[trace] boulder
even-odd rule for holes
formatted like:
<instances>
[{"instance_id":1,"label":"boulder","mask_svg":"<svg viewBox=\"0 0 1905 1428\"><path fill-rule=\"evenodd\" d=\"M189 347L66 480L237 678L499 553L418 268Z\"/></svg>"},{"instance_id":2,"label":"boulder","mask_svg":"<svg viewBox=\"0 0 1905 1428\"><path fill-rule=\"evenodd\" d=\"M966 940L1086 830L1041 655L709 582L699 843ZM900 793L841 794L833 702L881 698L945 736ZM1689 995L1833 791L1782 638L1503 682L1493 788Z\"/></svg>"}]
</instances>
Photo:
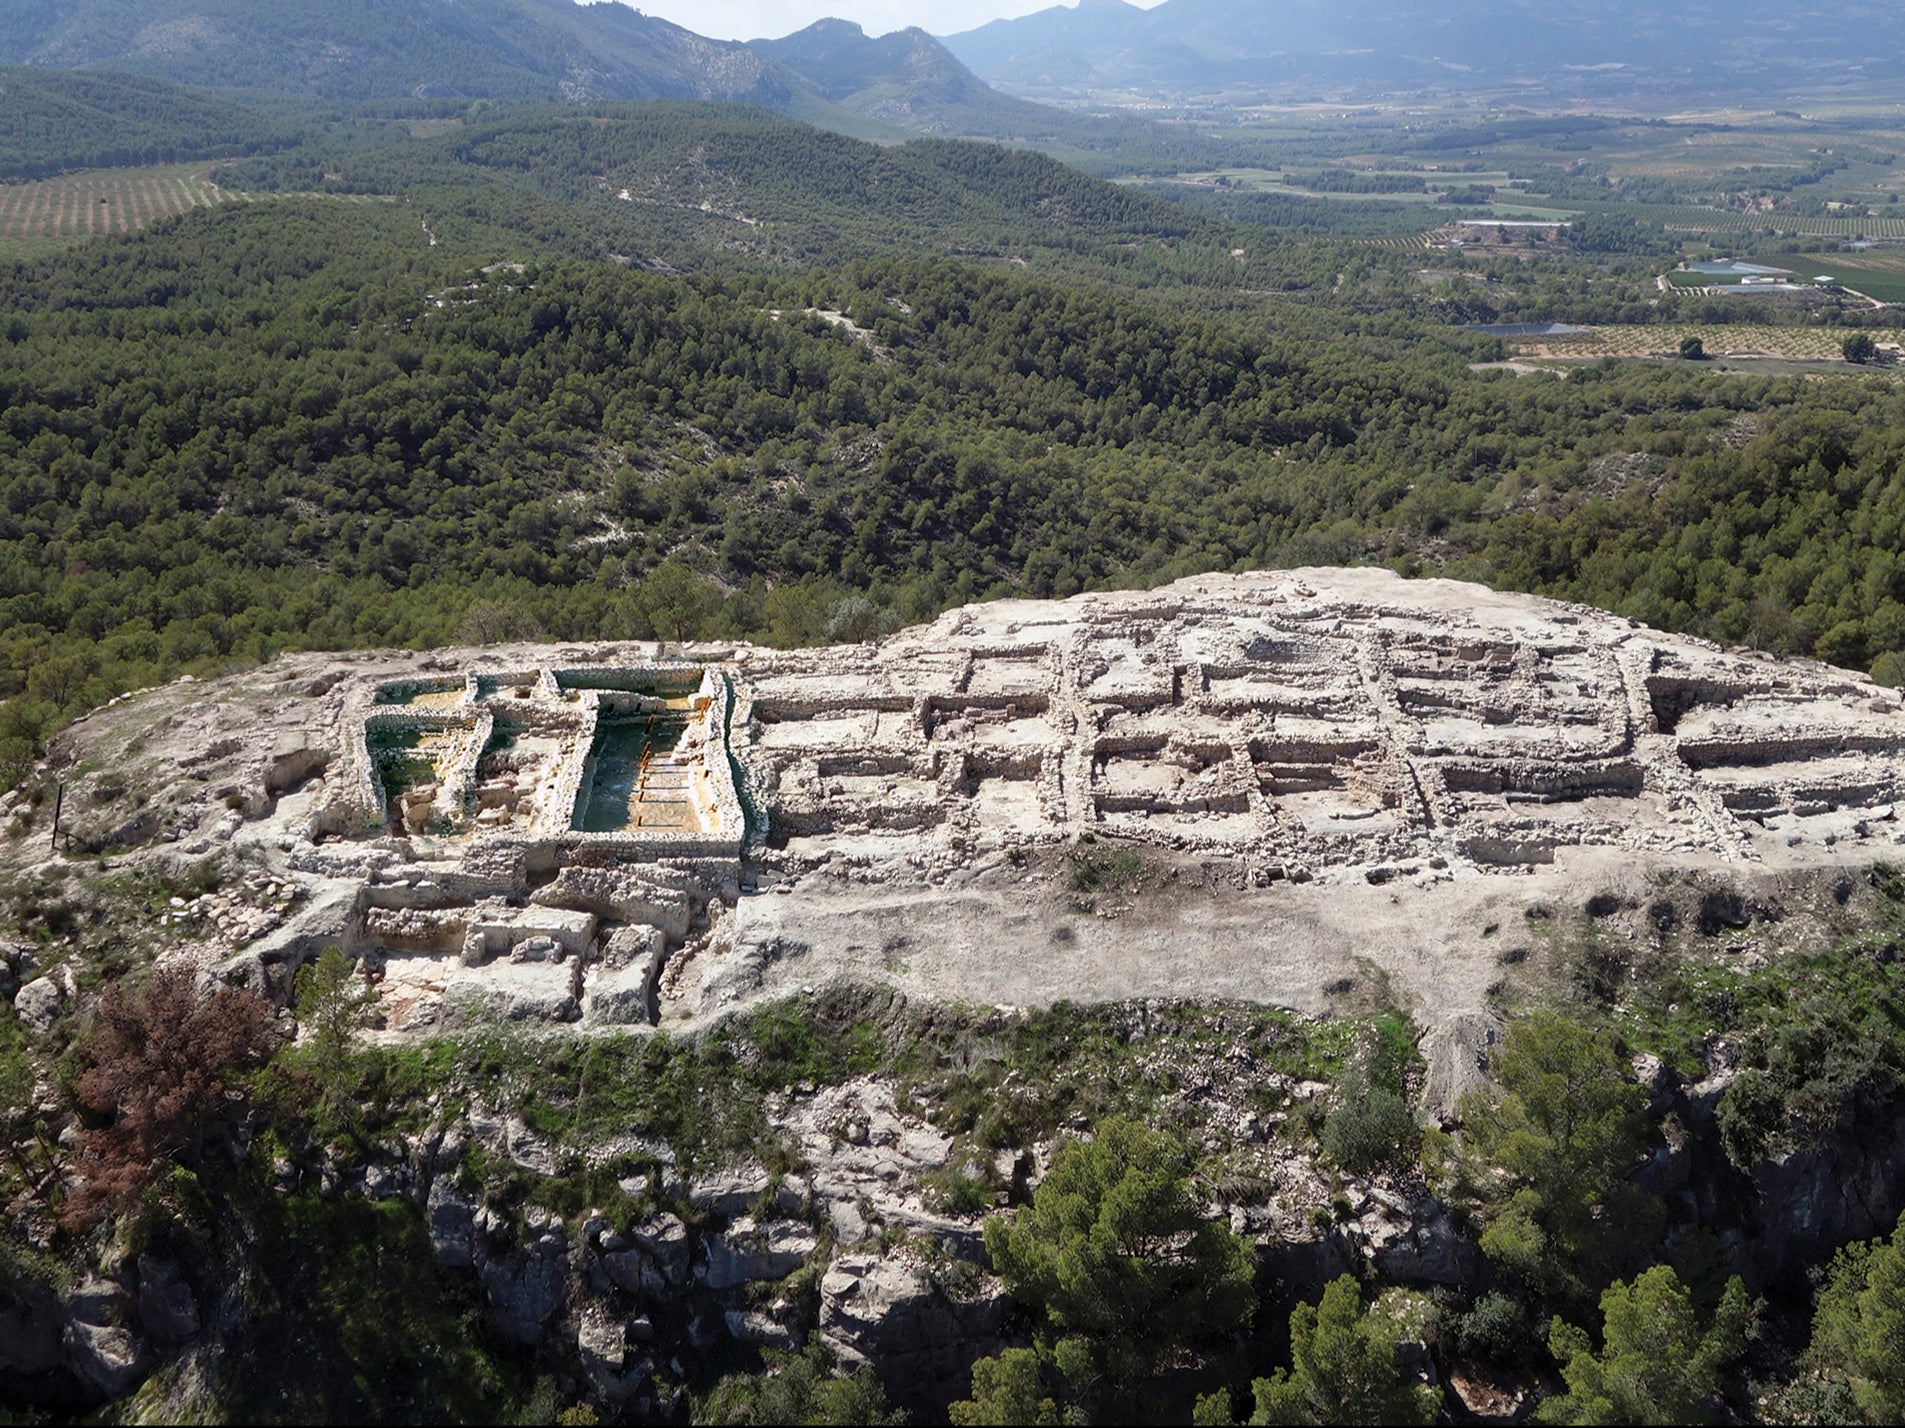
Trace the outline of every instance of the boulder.
<instances>
[{"instance_id":1,"label":"boulder","mask_svg":"<svg viewBox=\"0 0 1905 1428\"><path fill-rule=\"evenodd\" d=\"M62 1296L62 1307L67 1318L74 1322L97 1326L122 1325L129 1320L133 1298L125 1287L113 1280L90 1277Z\"/></svg>"},{"instance_id":2,"label":"boulder","mask_svg":"<svg viewBox=\"0 0 1905 1428\"><path fill-rule=\"evenodd\" d=\"M761 1165L731 1168L699 1182L690 1189L689 1203L696 1211L724 1217L739 1215L747 1211L766 1194L772 1182L769 1172Z\"/></svg>"},{"instance_id":3,"label":"boulder","mask_svg":"<svg viewBox=\"0 0 1905 1428\"><path fill-rule=\"evenodd\" d=\"M426 1209L427 1232L439 1261L449 1268L468 1268L474 1263L475 1205L458 1191L447 1176L439 1176L431 1186Z\"/></svg>"},{"instance_id":4,"label":"boulder","mask_svg":"<svg viewBox=\"0 0 1905 1428\"><path fill-rule=\"evenodd\" d=\"M48 1033L64 1009L67 999L63 988L55 977L49 975L27 983L19 989L14 998L14 1013L22 1029L32 1036L43 1036Z\"/></svg>"},{"instance_id":5,"label":"boulder","mask_svg":"<svg viewBox=\"0 0 1905 1428\"><path fill-rule=\"evenodd\" d=\"M836 1260L822 1281L819 1333L848 1369L871 1363L897 1405L943 1417L944 1400L962 1390L972 1361L997 1350L1011 1302L997 1279L988 1279L979 1291L954 1299L917 1269L874 1255L848 1255Z\"/></svg>"},{"instance_id":6,"label":"boulder","mask_svg":"<svg viewBox=\"0 0 1905 1428\"><path fill-rule=\"evenodd\" d=\"M631 1397L651 1370L645 1360L632 1372L627 1369L626 1330L622 1322L599 1307L591 1306L580 1314L576 1323L578 1356L593 1395L612 1407L618 1407Z\"/></svg>"},{"instance_id":7,"label":"boulder","mask_svg":"<svg viewBox=\"0 0 1905 1428\"><path fill-rule=\"evenodd\" d=\"M661 1270L650 1256L640 1250L622 1250L603 1254L600 1261L602 1268L608 1279L616 1288L645 1299L652 1299L661 1296L669 1286Z\"/></svg>"},{"instance_id":8,"label":"boulder","mask_svg":"<svg viewBox=\"0 0 1905 1428\"><path fill-rule=\"evenodd\" d=\"M61 1338L68 1362L81 1381L104 1400L122 1396L137 1384L142 1376L140 1344L126 1329L70 1321Z\"/></svg>"},{"instance_id":9,"label":"boulder","mask_svg":"<svg viewBox=\"0 0 1905 1428\"><path fill-rule=\"evenodd\" d=\"M567 949L553 937L537 934L525 938L515 944L509 952L509 960L513 963L538 962L561 963L567 955Z\"/></svg>"},{"instance_id":10,"label":"boulder","mask_svg":"<svg viewBox=\"0 0 1905 1428\"><path fill-rule=\"evenodd\" d=\"M540 1236L530 1249L484 1263L481 1274L496 1326L505 1339L524 1348L538 1345L546 1327L567 1299L568 1281L567 1242L559 1226Z\"/></svg>"},{"instance_id":11,"label":"boulder","mask_svg":"<svg viewBox=\"0 0 1905 1428\"><path fill-rule=\"evenodd\" d=\"M662 1212L631 1226L629 1236L639 1248L652 1259L667 1283L676 1286L686 1284L689 1277L691 1249L687 1228L674 1214Z\"/></svg>"},{"instance_id":12,"label":"boulder","mask_svg":"<svg viewBox=\"0 0 1905 1428\"><path fill-rule=\"evenodd\" d=\"M1360 1226L1371 1261L1383 1279L1399 1283L1457 1285L1473 1282L1481 1272L1481 1258L1477 1247L1460 1232L1443 1203L1426 1194L1411 1202L1401 1214L1390 1212L1370 1214Z\"/></svg>"},{"instance_id":13,"label":"boulder","mask_svg":"<svg viewBox=\"0 0 1905 1428\"><path fill-rule=\"evenodd\" d=\"M406 1193L410 1177L406 1167L372 1164L365 1169L364 1190L367 1197L373 1200L399 1198Z\"/></svg>"},{"instance_id":14,"label":"boulder","mask_svg":"<svg viewBox=\"0 0 1905 1428\"><path fill-rule=\"evenodd\" d=\"M170 1284L142 1286L139 1298L141 1324L152 1338L162 1343L177 1344L194 1337L200 1329L200 1319L191 1287L182 1281Z\"/></svg>"},{"instance_id":15,"label":"boulder","mask_svg":"<svg viewBox=\"0 0 1905 1428\"><path fill-rule=\"evenodd\" d=\"M1808 1265L1823 1261L1838 1244L1889 1233L1905 1207L1905 1110L1871 1114L1854 1107L1841 1112L1844 1118L1834 1132L1812 1147L1764 1157L1752 1167L1751 1178L1758 1202L1757 1229L1738 1267L1753 1288L1782 1281L1798 1286Z\"/></svg>"},{"instance_id":16,"label":"boulder","mask_svg":"<svg viewBox=\"0 0 1905 1428\"><path fill-rule=\"evenodd\" d=\"M1672 1103L1673 1079L1661 1059L1645 1051L1633 1055L1632 1064L1637 1081L1648 1094L1649 1100L1647 1111L1649 1115L1659 1115Z\"/></svg>"},{"instance_id":17,"label":"boulder","mask_svg":"<svg viewBox=\"0 0 1905 1428\"><path fill-rule=\"evenodd\" d=\"M794 1350L800 1347L799 1337L790 1329L766 1314L741 1310L729 1310L724 1316L729 1335L738 1342L756 1346L784 1350Z\"/></svg>"},{"instance_id":18,"label":"boulder","mask_svg":"<svg viewBox=\"0 0 1905 1428\"><path fill-rule=\"evenodd\" d=\"M178 1345L199 1333L200 1318L191 1286L182 1279L179 1268L174 1262L150 1256L141 1256L138 1262L139 1282L138 1307L140 1322L149 1336L161 1343Z\"/></svg>"},{"instance_id":19,"label":"boulder","mask_svg":"<svg viewBox=\"0 0 1905 1428\"><path fill-rule=\"evenodd\" d=\"M707 1237L706 1287L719 1292L747 1282L781 1279L799 1268L818 1246L818 1237L807 1225L791 1222L778 1222L758 1227L749 1216L736 1219L727 1232Z\"/></svg>"}]
</instances>

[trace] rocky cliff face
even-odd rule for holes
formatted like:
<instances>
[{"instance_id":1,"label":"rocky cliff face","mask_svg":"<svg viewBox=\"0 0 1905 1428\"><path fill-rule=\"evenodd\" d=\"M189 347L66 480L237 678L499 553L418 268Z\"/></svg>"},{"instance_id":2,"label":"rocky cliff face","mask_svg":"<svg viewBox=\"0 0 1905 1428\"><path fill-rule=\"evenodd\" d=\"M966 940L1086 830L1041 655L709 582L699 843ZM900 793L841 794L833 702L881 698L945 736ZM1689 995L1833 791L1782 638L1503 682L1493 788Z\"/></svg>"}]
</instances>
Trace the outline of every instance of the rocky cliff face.
<instances>
[{"instance_id":1,"label":"rocky cliff face","mask_svg":"<svg viewBox=\"0 0 1905 1428\"><path fill-rule=\"evenodd\" d=\"M1025 1339L1028 1326L989 1267L981 1231L986 1213L1030 1199L1056 1140L991 1158L923 1116L904 1080L876 1072L769 1097L756 1159L685 1168L668 1142L635 1132L582 1147L582 1162L633 1166L600 1204L562 1213L543 1203L576 1168L577 1145L542 1136L520 1117L476 1101L411 1133L388 1133L347 1151L316 1145L261 1151L238 1122L203 1183L310 1206L398 1205L451 1286L471 1297L498 1352L541 1365L572 1398L632 1421L677 1421L698 1365L758 1366L758 1353L823 1347L843 1369L871 1368L896 1406L931 1421L966 1390L973 1360ZM1156 1114L1178 1118L1195 1106L1209 1163L1234 1167L1209 1212L1254 1239L1272 1320L1343 1272L1385 1284L1476 1291L1491 1279L1473 1227L1412 1175L1347 1176L1316 1159L1313 1143L1241 1108L1270 1091L1299 1118L1332 1092L1235 1058L1234 1046L1183 1035L1196 1018L1156 1042L1183 1100L1161 1102ZM72 1248L36 1278L17 1265L0 1284L0 1364L14 1399L79 1408L159 1392L174 1412L197 1411L247 1351L246 1282L260 1273L257 1210L214 1213L216 1227L136 1253L96 1247L75 1275ZM1716 1088L1681 1084L1643 1057L1661 1131L1635 1179L1675 1207L1703 1205L1700 1222L1724 1226L1724 1261L1765 1290L1793 1280L1843 1242L1888 1228L1905 1199L1898 1117L1852 1122L1813 1147L1766 1156L1742 1176L1715 1158L1703 1112ZM1158 1014L1133 1007L1134 1030Z\"/></svg>"}]
</instances>

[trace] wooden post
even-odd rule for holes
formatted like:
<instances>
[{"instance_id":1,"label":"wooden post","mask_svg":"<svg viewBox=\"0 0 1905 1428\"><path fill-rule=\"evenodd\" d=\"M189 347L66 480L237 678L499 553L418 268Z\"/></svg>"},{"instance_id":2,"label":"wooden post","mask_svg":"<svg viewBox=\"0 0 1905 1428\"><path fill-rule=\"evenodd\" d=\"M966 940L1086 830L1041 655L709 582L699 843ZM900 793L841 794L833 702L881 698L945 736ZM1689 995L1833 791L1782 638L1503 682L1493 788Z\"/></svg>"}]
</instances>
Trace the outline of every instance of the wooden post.
<instances>
[{"instance_id":1,"label":"wooden post","mask_svg":"<svg viewBox=\"0 0 1905 1428\"><path fill-rule=\"evenodd\" d=\"M57 852L58 844L59 828L62 810L64 785L63 781L56 785L56 798L50 847Z\"/></svg>"}]
</instances>

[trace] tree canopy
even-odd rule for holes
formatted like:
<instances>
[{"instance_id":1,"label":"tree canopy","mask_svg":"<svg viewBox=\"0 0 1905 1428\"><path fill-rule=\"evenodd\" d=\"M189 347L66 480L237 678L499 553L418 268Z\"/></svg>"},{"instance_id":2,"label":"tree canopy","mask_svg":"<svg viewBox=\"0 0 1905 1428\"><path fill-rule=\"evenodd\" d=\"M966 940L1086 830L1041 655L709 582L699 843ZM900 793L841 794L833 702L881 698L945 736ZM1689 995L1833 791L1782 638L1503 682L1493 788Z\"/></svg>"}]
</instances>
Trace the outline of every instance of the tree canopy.
<instances>
[{"instance_id":1,"label":"tree canopy","mask_svg":"<svg viewBox=\"0 0 1905 1428\"><path fill-rule=\"evenodd\" d=\"M1343 1275L1328 1285L1318 1305L1300 1304L1290 1317L1292 1366L1255 1381L1253 1424L1429 1424L1440 1416L1441 1394L1431 1385L1404 1382L1397 1365L1398 1327L1364 1305L1356 1280Z\"/></svg>"},{"instance_id":2,"label":"tree canopy","mask_svg":"<svg viewBox=\"0 0 1905 1428\"><path fill-rule=\"evenodd\" d=\"M1472 1151L1489 1169L1491 1210L1480 1244L1489 1256L1539 1289L1563 1289L1614 1251L1643 1249L1658 1231L1659 1207L1622 1179L1641 1155L1644 1097L1612 1034L1557 1011L1536 1009L1507 1028L1492 1067L1501 1093L1469 1092L1460 1107Z\"/></svg>"},{"instance_id":3,"label":"tree canopy","mask_svg":"<svg viewBox=\"0 0 1905 1428\"><path fill-rule=\"evenodd\" d=\"M1722 1369L1743 1353L1751 1308L1740 1278L1730 1279L1708 1327L1700 1327L1692 1296L1671 1267L1661 1265L1640 1274L1631 1285L1617 1281L1600 1296L1605 1342L1597 1354L1587 1333L1555 1317L1549 1344L1567 1384L1567 1392L1544 1401L1537 1415L1543 1422L1567 1424L1679 1424L1707 1421L1705 1399L1716 1389Z\"/></svg>"},{"instance_id":4,"label":"tree canopy","mask_svg":"<svg viewBox=\"0 0 1905 1428\"><path fill-rule=\"evenodd\" d=\"M1080 1375L1071 1366L1085 1359L1115 1382L1132 1382L1193 1348L1245 1325L1255 1309L1253 1256L1250 1243L1205 1216L1190 1182L1188 1156L1172 1138L1124 1117L1103 1121L1089 1141L1071 1141L1058 1153L1028 1208L1013 1219L994 1217L986 1225L986 1245L995 1268L1014 1296L1031 1307L1059 1345L1059 1365L1075 1383Z\"/></svg>"},{"instance_id":5,"label":"tree canopy","mask_svg":"<svg viewBox=\"0 0 1905 1428\"><path fill-rule=\"evenodd\" d=\"M1873 1423L1905 1420L1905 1218L1904 1214L1890 1238L1849 1245L1839 1251L1832 1262L1815 1311L1809 1359L1817 1370L1849 1385L1859 1413Z\"/></svg>"},{"instance_id":6,"label":"tree canopy","mask_svg":"<svg viewBox=\"0 0 1905 1428\"><path fill-rule=\"evenodd\" d=\"M82 1133L79 1167L81 1183L63 1216L72 1225L86 1225L109 1209L123 1209L134 1203L171 1159L191 1164L226 1110L225 1092L234 1072L262 1065L275 1047L269 1003L245 991L223 986L201 1000L191 970L159 970L136 994L117 982L106 989L94 1027L80 1048L86 1065L75 1086L76 1100L99 1121Z\"/></svg>"}]
</instances>

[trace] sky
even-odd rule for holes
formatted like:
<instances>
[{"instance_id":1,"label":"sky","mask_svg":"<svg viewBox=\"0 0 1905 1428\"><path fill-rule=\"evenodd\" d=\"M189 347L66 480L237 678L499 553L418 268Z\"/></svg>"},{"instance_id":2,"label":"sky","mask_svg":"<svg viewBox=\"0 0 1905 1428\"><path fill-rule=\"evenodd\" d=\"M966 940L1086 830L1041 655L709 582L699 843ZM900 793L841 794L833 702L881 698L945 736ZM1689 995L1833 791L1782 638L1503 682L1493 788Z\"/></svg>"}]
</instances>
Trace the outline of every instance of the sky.
<instances>
[{"instance_id":1,"label":"sky","mask_svg":"<svg viewBox=\"0 0 1905 1428\"><path fill-rule=\"evenodd\" d=\"M708 37L736 40L783 37L827 17L856 21L871 36L916 25L938 36L959 33L998 18L1019 16L1052 7L1056 0L637 0L635 8ZM1162 0L1132 0L1141 8L1151 8Z\"/></svg>"}]
</instances>

